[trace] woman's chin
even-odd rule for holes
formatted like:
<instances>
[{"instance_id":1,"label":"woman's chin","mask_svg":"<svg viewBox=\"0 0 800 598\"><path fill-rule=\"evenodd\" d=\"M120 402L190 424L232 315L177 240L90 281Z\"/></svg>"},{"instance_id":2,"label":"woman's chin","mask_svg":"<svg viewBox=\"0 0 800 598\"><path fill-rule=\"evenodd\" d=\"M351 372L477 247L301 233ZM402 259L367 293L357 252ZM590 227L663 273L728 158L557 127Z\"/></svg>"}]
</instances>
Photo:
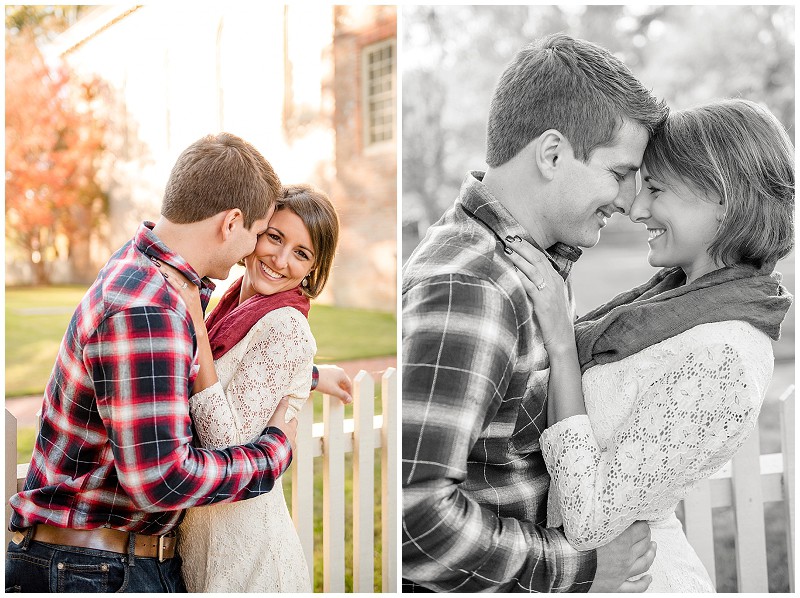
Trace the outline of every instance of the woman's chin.
<instances>
[{"instance_id":1,"label":"woman's chin","mask_svg":"<svg viewBox=\"0 0 800 598\"><path fill-rule=\"evenodd\" d=\"M657 253L655 253L651 250L647 257L647 262L648 260L649 265L655 268L660 268L669 267L671 264L666 263L664 259L659 257Z\"/></svg>"},{"instance_id":2,"label":"woman's chin","mask_svg":"<svg viewBox=\"0 0 800 598\"><path fill-rule=\"evenodd\" d=\"M269 296L274 294L278 292L277 285L273 284L262 279L261 279L252 285L254 289L259 295Z\"/></svg>"}]
</instances>

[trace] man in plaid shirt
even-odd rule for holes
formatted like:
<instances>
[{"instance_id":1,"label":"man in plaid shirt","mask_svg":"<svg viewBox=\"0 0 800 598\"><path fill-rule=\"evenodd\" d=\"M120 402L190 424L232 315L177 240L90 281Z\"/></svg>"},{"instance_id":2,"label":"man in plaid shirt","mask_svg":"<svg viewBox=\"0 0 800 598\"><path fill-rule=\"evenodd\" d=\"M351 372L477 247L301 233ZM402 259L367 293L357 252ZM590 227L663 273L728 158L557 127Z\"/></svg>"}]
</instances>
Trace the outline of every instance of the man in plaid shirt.
<instances>
[{"instance_id":1,"label":"man in plaid shirt","mask_svg":"<svg viewBox=\"0 0 800 598\"><path fill-rule=\"evenodd\" d=\"M186 305L158 269L162 263L172 266L198 287L205 309L214 286L207 277L225 279L234 264L254 250L258 234L265 231L281 185L270 165L253 146L225 132L196 141L180 155L168 181L159 223L142 223L134 238L112 256L76 310L66 332L45 394L40 428L24 490L13 497L10 529L16 532L9 546L6 563L6 589L31 592L64 591L185 591L175 550L175 529L187 507L252 498L268 491L290 464L297 420L284 424L285 400L257 441L217 451L194 447L188 401L198 369L194 329ZM327 370L322 385L325 392L339 391L343 371Z\"/></svg>"},{"instance_id":2,"label":"man in plaid shirt","mask_svg":"<svg viewBox=\"0 0 800 598\"><path fill-rule=\"evenodd\" d=\"M635 179L649 135L666 119L666 107L647 91L621 62L598 46L559 33L522 48L500 78L491 103L487 135L487 171L467 174L455 204L430 230L403 270L403 571L405 591L483 591L520 592L645 590L650 578L628 583L627 578L646 572L656 554L645 523L637 522L611 543L595 551L578 552L568 544L562 530L546 528L548 477L538 443L545 426L549 362L529 299L507 254L524 239L542 252L565 280L582 247L594 246L609 215L628 210L635 196Z\"/></svg>"}]
</instances>

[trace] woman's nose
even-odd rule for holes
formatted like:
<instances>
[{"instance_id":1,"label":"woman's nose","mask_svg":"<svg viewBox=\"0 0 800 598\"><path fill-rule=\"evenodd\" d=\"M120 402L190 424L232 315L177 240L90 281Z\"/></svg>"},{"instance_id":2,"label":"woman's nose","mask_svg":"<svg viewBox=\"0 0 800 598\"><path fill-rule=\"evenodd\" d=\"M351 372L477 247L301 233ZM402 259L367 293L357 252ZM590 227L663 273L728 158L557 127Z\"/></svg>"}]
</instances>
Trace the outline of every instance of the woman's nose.
<instances>
[{"instance_id":1,"label":"woman's nose","mask_svg":"<svg viewBox=\"0 0 800 598\"><path fill-rule=\"evenodd\" d=\"M286 267L287 263L288 263L286 253L282 251L278 251L273 257L273 260L277 268L282 268Z\"/></svg>"},{"instance_id":2,"label":"woman's nose","mask_svg":"<svg viewBox=\"0 0 800 598\"><path fill-rule=\"evenodd\" d=\"M649 192L645 189L641 189L636 195L630 208L629 215L630 220L636 224L650 217L650 211L649 209L651 200Z\"/></svg>"}]
</instances>

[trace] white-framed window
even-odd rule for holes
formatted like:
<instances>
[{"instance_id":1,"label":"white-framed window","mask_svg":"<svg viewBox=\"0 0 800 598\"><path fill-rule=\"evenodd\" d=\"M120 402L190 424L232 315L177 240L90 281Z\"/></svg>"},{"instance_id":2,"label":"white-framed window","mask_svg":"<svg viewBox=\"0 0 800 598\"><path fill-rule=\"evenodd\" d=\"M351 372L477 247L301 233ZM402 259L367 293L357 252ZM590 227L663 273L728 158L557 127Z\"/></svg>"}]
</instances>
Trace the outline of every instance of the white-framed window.
<instances>
[{"instance_id":1,"label":"white-framed window","mask_svg":"<svg viewBox=\"0 0 800 598\"><path fill-rule=\"evenodd\" d=\"M364 47L362 51L363 113L364 147L367 148L395 140L396 100L396 39L388 39Z\"/></svg>"}]
</instances>

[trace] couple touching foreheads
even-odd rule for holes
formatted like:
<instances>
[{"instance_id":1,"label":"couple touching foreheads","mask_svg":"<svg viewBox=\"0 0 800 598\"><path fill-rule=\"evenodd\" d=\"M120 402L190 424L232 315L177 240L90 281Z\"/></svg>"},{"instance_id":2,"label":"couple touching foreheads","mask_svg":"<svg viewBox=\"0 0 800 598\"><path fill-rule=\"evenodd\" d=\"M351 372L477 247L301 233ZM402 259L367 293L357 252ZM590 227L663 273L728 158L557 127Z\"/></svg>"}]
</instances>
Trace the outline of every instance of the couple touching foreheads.
<instances>
[{"instance_id":1,"label":"couple touching foreheads","mask_svg":"<svg viewBox=\"0 0 800 598\"><path fill-rule=\"evenodd\" d=\"M167 183L159 222L143 222L134 238L113 255L74 312L45 392L40 426L24 490L11 498L13 536L6 559L6 591L45 592L312 591L305 559L283 497L280 477L291 463L298 413L314 388L350 402L351 381L339 367L313 365L316 346L308 323L309 301L321 292L330 274L339 231L338 216L327 195L307 185L282 186L271 166L252 145L233 135L225 133L200 139L180 154ZM238 261L246 268L204 322L204 312L215 285L208 278L225 279Z\"/></svg>"},{"instance_id":2,"label":"couple touching foreheads","mask_svg":"<svg viewBox=\"0 0 800 598\"><path fill-rule=\"evenodd\" d=\"M772 345L792 301L773 266L793 248L794 150L783 127L768 110L748 100L726 100L670 113L615 56L595 44L557 33L522 48L500 77L490 105L487 132L487 171L468 173L454 206L430 229L403 269L403 571L405 591L624 591L689 592L713 591L713 584L682 531L674 509L692 487L724 465L753 430L773 371ZM582 248L596 245L608 218L617 212L646 227L649 264L662 268L648 281L575 320L569 273Z\"/></svg>"}]
</instances>

